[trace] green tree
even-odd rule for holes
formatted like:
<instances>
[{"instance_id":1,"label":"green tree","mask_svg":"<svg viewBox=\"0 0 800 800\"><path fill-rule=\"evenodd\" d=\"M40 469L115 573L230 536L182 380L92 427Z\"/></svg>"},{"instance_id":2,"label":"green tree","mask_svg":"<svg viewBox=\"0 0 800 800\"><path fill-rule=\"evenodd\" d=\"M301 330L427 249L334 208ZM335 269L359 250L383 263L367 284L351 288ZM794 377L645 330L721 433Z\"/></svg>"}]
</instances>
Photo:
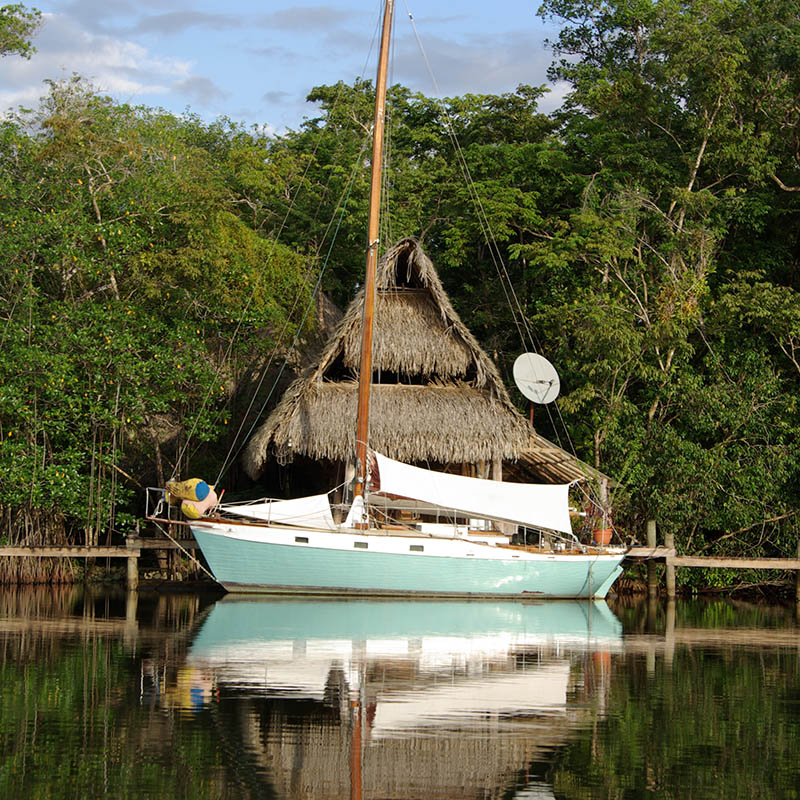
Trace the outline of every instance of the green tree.
<instances>
[{"instance_id":1,"label":"green tree","mask_svg":"<svg viewBox=\"0 0 800 800\"><path fill-rule=\"evenodd\" d=\"M5 529L16 539L24 537L81 539L93 544L130 524L143 479L160 481L187 468L191 452L193 469L218 469L220 460L193 451L204 442L227 443L236 386L256 367L288 322L294 329L310 296L304 260L251 227L241 214L240 197L230 190L230 163L219 156L244 139L239 130L155 111L117 105L78 80L54 83L38 111L22 114L0 126L0 219L5 251L0 277L3 312L0 405L0 495Z\"/></svg>"},{"instance_id":2,"label":"green tree","mask_svg":"<svg viewBox=\"0 0 800 800\"><path fill-rule=\"evenodd\" d=\"M679 545L689 548L723 543L740 547L763 547L765 539L784 552L793 537L784 522L796 504L797 449L794 445L796 374L790 367L794 338L791 305L794 230L772 226L791 206L777 176L793 181L798 164L785 132L797 127L792 112L798 87L789 56L800 43L800 30L792 4L656 0L583 3L555 0L543 4L542 13L563 20L551 77L569 82L572 89L558 117L577 192L572 206L564 206L545 248L518 247L547 272L555 266L568 277L569 300L559 285L536 319L570 378L562 405L583 447L593 452L595 464L624 481L618 509L633 532L643 528L645 517L654 516L679 533ZM745 297L753 304L769 300L776 313L744 310ZM758 289L757 264L771 267L766 289Z\"/></svg>"},{"instance_id":3,"label":"green tree","mask_svg":"<svg viewBox=\"0 0 800 800\"><path fill-rule=\"evenodd\" d=\"M404 234L418 236L434 259L460 310L484 331L493 351L506 347L509 319L494 265L497 247L535 238L544 227L542 220L554 197L563 196L558 147L550 137L555 124L536 109L543 90L522 85L516 92L500 95L477 95L437 100L396 85L388 90L388 126L381 241L384 247ZM314 88L308 99L320 104L320 115L275 142L270 154L292 153L291 165L303 162L303 176L286 176L293 201L276 203L274 217L285 221L284 234L294 248L327 254L332 232L337 231L324 286L345 304L362 278L365 223L369 188L367 139L372 114L373 88L369 81L357 81L351 86L340 84ZM513 260L512 279L526 280L524 259ZM487 247L485 231L491 226L497 244Z\"/></svg>"},{"instance_id":4,"label":"green tree","mask_svg":"<svg viewBox=\"0 0 800 800\"><path fill-rule=\"evenodd\" d=\"M0 6L0 56L19 55L25 58L29 58L35 50L30 41L37 32L41 25L41 12L36 9L29 9L20 4Z\"/></svg>"}]
</instances>

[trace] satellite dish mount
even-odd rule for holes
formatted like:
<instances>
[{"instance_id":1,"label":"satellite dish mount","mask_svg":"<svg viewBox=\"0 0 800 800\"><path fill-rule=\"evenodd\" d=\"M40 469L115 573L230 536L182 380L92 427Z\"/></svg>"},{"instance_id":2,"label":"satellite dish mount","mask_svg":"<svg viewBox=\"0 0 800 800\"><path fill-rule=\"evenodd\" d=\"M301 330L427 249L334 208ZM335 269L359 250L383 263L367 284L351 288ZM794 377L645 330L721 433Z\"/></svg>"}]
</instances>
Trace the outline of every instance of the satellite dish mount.
<instances>
[{"instance_id":1,"label":"satellite dish mount","mask_svg":"<svg viewBox=\"0 0 800 800\"><path fill-rule=\"evenodd\" d=\"M535 353L523 353L516 360L513 367L513 376L516 384L521 393L533 404L547 404L556 399L560 391L560 379L553 365L544 357ZM531 405L531 424L533 424L533 405Z\"/></svg>"}]
</instances>

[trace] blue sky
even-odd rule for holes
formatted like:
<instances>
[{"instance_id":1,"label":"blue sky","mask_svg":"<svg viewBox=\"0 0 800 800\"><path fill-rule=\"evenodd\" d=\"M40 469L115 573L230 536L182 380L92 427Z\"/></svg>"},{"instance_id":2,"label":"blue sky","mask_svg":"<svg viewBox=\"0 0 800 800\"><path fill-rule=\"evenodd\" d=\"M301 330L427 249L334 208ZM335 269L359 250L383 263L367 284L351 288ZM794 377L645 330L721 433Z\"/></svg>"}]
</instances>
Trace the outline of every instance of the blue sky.
<instances>
[{"instance_id":1,"label":"blue sky","mask_svg":"<svg viewBox=\"0 0 800 800\"><path fill-rule=\"evenodd\" d=\"M381 0L266 0L229 0L225 2L170 0L33 0L25 4L41 9L46 20L34 43L39 51L28 61L12 56L0 60L0 110L21 105L32 107L44 92L43 81L80 74L117 100L163 107L179 114L187 108L209 120L222 115L275 132L296 127L315 110L304 98L313 86L363 76L374 78L376 33ZM555 28L535 16L540 0L396 0L395 46L390 79L427 94L435 94L408 19L411 12L442 96L511 91L520 83L544 84L552 54L542 46L545 37L555 37ZM550 111L561 102L561 87L554 88L541 110Z\"/></svg>"}]
</instances>

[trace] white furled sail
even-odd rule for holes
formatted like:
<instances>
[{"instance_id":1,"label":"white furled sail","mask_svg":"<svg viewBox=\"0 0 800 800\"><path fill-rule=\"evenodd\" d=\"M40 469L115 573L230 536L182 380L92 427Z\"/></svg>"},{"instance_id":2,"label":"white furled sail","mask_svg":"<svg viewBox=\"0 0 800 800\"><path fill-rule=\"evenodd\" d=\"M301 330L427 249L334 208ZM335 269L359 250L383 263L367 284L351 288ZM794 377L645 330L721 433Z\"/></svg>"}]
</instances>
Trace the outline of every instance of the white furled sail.
<instances>
[{"instance_id":1,"label":"white furled sail","mask_svg":"<svg viewBox=\"0 0 800 800\"><path fill-rule=\"evenodd\" d=\"M287 500L276 500L258 503L235 505L224 505L223 510L229 513L256 519L260 521L276 522L305 527L321 528L327 530L338 530L333 519L327 494L316 495Z\"/></svg>"},{"instance_id":2,"label":"white furled sail","mask_svg":"<svg viewBox=\"0 0 800 800\"><path fill-rule=\"evenodd\" d=\"M550 485L513 483L480 479L431 471L402 463L373 452L375 467L371 479L372 491L426 502L444 509L456 510L470 516L499 518L530 527L547 529L567 533L572 533L568 503L569 484Z\"/></svg>"}]
</instances>

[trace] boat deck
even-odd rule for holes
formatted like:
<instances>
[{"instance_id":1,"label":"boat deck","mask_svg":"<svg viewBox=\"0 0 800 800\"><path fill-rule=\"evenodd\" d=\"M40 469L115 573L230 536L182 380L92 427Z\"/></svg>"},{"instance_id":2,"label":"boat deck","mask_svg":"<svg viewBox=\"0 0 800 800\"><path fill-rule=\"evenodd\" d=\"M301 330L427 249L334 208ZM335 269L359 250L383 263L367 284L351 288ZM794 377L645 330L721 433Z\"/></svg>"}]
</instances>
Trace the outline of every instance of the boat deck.
<instances>
[{"instance_id":1,"label":"boat deck","mask_svg":"<svg viewBox=\"0 0 800 800\"><path fill-rule=\"evenodd\" d=\"M619 547L603 547L560 539L549 544L525 544L513 543L509 535L497 530L466 529L463 533L446 533L445 529L453 531L453 525L441 525L439 531L420 530L413 524L392 522L365 529L342 528L337 530L318 530L327 534L337 534L352 535L356 532L359 537L398 537L428 540L437 540L450 539L466 541L475 544L487 544L497 548L534 554L543 554L565 556L607 555L625 553L627 548ZM206 523L217 524L231 523L258 528L270 528L276 525L301 531L317 530L303 526L293 526L285 522L276 523L246 518L215 515L191 521L194 525ZM149 521L164 524L190 525L190 521L152 517L148 517Z\"/></svg>"}]
</instances>

